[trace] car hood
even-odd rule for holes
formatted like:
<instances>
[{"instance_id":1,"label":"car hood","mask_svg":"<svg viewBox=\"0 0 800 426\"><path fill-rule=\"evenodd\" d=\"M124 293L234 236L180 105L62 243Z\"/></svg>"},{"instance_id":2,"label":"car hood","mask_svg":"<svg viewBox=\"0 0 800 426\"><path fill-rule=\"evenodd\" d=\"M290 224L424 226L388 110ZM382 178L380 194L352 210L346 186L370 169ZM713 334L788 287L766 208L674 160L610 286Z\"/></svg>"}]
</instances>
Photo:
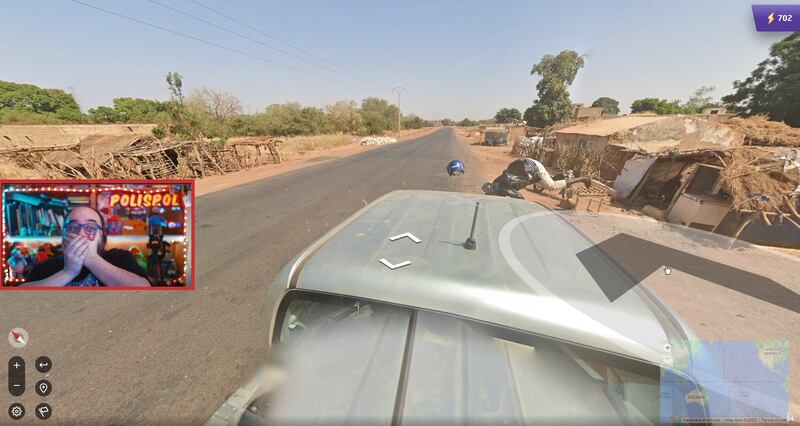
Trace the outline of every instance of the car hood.
<instances>
[{"instance_id":1,"label":"car hood","mask_svg":"<svg viewBox=\"0 0 800 426\"><path fill-rule=\"evenodd\" d=\"M665 339L686 339L675 318L647 291L638 286L611 302L593 278L599 274L630 284L632 278L613 261L601 259L592 263L592 275L576 255L595 245L562 216L539 204L506 198L431 191L396 191L381 198L335 229L299 256L288 277L290 287L368 299L454 315L520 330L602 350L656 364L660 363ZM468 250L462 245L469 235L477 201L480 205L475 226L476 250ZM389 239L407 232L420 242L408 237ZM395 266L404 262L411 263L394 269L386 265Z\"/></svg>"}]
</instances>

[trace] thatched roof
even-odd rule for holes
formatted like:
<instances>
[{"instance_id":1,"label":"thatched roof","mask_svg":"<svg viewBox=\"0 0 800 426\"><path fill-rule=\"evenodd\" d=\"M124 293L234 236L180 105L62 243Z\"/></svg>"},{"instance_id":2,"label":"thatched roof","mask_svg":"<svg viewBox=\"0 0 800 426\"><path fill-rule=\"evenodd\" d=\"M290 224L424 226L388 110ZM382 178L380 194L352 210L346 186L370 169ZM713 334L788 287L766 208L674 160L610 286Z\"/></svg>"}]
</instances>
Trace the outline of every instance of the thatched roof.
<instances>
[{"instance_id":1,"label":"thatched roof","mask_svg":"<svg viewBox=\"0 0 800 426\"><path fill-rule=\"evenodd\" d=\"M56 151L45 156L46 161L56 164L62 163L72 167L76 167L81 166L81 157L90 161L94 156L95 162L102 163L111 158L111 155L135 146L152 143L157 140L154 137L140 134L130 134L126 135L92 135L84 137L81 141L80 147L80 158L76 153L67 151Z\"/></svg>"},{"instance_id":2,"label":"thatched roof","mask_svg":"<svg viewBox=\"0 0 800 426\"><path fill-rule=\"evenodd\" d=\"M556 134L574 134L596 136L608 136L623 131L632 129L658 121L666 119L668 116L650 116L633 115L596 120L583 124L579 124L555 130Z\"/></svg>"},{"instance_id":3,"label":"thatched roof","mask_svg":"<svg viewBox=\"0 0 800 426\"><path fill-rule=\"evenodd\" d=\"M79 137L65 133L59 126L0 126L0 150L4 149L25 148L56 147L61 146L68 147L80 142Z\"/></svg>"},{"instance_id":4,"label":"thatched roof","mask_svg":"<svg viewBox=\"0 0 800 426\"><path fill-rule=\"evenodd\" d=\"M156 126L152 124L103 125L97 124L95 125L0 125L0 149L7 148L38 147L67 146L72 145L94 135L118 136L125 135L152 135L152 129Z\"/></svg>"},{"instance_id":5,"label":"thatched roof","mask_svg":"<svg viewBox=\"0 0 800 426\"><path fill-rule=\"evenodd\" d=\"M795 162L800 161L800 148L771 148L750 147L731 150L721 154L727 166L721 171L723 188L732 196L732 208L741 211L764 211L771 212L786 211L788 201L797 209L798 197L786 198L800 186L800 167Z\"/></svg>"},{"instance_id":6,"label":"thatched roof","mask_svg":"<svg viewBox=\"0 0 800 426\"><path fill-rule=\"evenodd\" d=\"M794 128L789 126L782 122L771 121L767 118L763 116L751 116L753 117L743 118L737 117L724 121L723 124L736 130L744 135L744 144L749 145L772 146L800 146L800 128Z\"/></svg>"}]
</instances>

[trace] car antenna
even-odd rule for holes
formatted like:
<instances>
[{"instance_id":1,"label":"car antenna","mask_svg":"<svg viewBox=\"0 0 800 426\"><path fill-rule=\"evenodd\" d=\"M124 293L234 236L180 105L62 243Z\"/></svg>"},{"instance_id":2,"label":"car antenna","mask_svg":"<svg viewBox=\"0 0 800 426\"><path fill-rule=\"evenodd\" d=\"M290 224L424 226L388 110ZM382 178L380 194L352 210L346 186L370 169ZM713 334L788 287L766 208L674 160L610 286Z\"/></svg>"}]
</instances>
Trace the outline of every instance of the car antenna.
<instances>
[{"instance_id":1,"label":"car antenna","mask_svg":"<svg viewBox=\"0 0 800 426\"><path fill-rule=\"evenodd\" d=\"M476 242L474 238L475 230L476 225L480 206L480 201L476 202L476 203L471 229L470 235L463 245L465 249L472 250L476 250Z\"/></svg>"}]
</instances>

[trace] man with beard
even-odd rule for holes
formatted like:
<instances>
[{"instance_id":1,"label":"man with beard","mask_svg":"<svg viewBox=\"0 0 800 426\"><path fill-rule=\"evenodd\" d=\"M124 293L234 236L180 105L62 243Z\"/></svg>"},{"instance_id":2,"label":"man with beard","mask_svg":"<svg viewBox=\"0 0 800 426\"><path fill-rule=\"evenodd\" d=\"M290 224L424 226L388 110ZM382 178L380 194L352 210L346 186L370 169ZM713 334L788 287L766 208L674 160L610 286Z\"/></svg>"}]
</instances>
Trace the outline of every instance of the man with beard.
<instances>
[{"instance_id":1,"label":"man with beard","mask_svg":"<svg viewBox=\"0 0 800 426\"><path fill-rule=\"evenodd\" d=\"M65 220L62 243L62 255L54 257L44 262L36 264L26 278L28 282L19 287L93 287L104 286L143 287L150 286L146 273L138 264L135 259L128 251L117 249L105 250L106 239L104 221L101 215L94 209L82 206L71 210Z\"/></svg>"}]
</instances>

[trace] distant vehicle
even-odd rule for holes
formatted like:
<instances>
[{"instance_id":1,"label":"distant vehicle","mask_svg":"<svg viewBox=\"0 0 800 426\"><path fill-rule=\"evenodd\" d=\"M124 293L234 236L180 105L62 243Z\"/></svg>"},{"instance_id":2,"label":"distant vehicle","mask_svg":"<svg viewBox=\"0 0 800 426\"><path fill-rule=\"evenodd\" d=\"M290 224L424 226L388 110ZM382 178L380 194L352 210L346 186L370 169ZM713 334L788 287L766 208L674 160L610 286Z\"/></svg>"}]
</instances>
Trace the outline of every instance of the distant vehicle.
<instances>
[{"instance_id":1,"label":"distant vehicle","mask_svg":"<svg viewBox=\"0 0 800 426\"><path fill-rule=\"evenodd\" d=\"M599 424L659 424L659 377L664 341L684 341L695 338L689 329L654 295L639 284L611 303L575 254L595 245L567 220L541 204L499 197L431 191L395 191L362 209L295 257L279 275L268 292L265 317L266 344L272 346L273 360L223 405L209 421L208 425L333 423L340 424L406 424L477 423L481 424L576 423ZM612 260L602 258L592 267L625 283L633 279ZM471 230L475 229L473 251L464 247Z\"/></svg>"}]
</instances>

